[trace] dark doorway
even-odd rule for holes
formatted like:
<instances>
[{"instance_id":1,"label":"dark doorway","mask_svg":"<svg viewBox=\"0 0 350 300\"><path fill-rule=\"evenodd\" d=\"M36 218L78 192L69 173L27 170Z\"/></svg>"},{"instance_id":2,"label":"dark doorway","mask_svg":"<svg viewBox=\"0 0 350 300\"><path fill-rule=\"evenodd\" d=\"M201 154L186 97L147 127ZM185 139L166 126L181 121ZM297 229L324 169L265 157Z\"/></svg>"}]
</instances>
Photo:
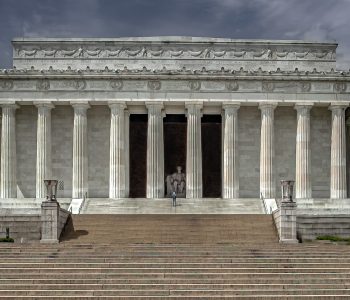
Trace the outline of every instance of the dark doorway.
<instances>
[{"instance_id":1,"label":"dark doorway","mask_svg":"<svg viewBox=\"0 0 350 300\"><path fill-rule=\"evenodd\" d=\"M222 180L221 167L221 151L222 145L221 134L222 128L221 121L221 115L204 115L202 118L201 128L202 130L202 169L203 175L203 197L212 198L216 198L221 197L221 184Z\"/></svg>"},{"instance_id":2,"label":"dark doorway","mask_svg":"<svg viewBox=\"0 0 350 300\"><path fill-rule=\"evenodd\" d=\"M147 132L148 114L131 114L130 117L129 144L130 154L130 198L142 198L146 197L146 185L147 151Z\"/></svg>"},{"instance_id":3,"label":"dark doorway","mask_svg":"<svg viewBox=\"0 0 350 300\"><path fill-rule=\"evenodd\" d=\"M164 119L164 171L165 173L164 180L167 175L172 174L176 172L176 167L181 165L183 173L186 173L186 141L187 121L185 115L180 115L168 114Z\"/></svg>"}]
</instances>

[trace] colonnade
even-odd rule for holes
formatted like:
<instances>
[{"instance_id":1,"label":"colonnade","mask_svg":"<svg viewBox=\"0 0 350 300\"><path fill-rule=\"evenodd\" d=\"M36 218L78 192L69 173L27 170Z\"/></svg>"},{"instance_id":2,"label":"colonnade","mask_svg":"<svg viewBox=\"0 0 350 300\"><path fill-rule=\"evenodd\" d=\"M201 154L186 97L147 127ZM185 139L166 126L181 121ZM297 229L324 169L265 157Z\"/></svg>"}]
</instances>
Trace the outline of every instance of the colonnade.
<instances>
[{"instance_id":1,"label":"colonnade","mask_svg":"<svg viewBox=\"0 0 350 300\"><path fill-rule=\"evenodd\" d=\"M108 102L111 111L110 128L110 149L109 198L121 198L128 197L129 191L129 116L125 102ZM146 102L148 114L146 194L147 198L164 198L164 140L163 126L164 108L161 102ZM223 164L222 197L227 199L239 198L238 150L238 123L240 103L236 102L224 102L223 106ZM203 193L202 172L201 124L202 108L202 102L188 102L186 106L187 121L186 178L186 192L187 198L201 198ZM2 109L1 152L0 198L17 198L16 161L16 132L15 111L19 107L15 104L6 103L1 105ZM347 198L346 168L345 105L332 104L328 107L332 111L331 139L330 197L334 199ZM312 198L311 177L310 122L310 111L313 105L307 102L294 105L297 112L296 148L296 165L295 192L296 198ZM87 115L87 110L91 106L86 102L71 102L74 112L73 145L73 175L72 198L82 198L88 191ZM275 152L274 129L274 113L277 103L268 102L259 104L259 108L261 112L260 159L260 196L267 198L276 198L275 179L273 164ZM45 197L45 188L42 180L51 177L51 111L55 106L50 102L34 102L38 109L37 126L36 194L37 199Z\"/></svg>"}]
</instances>

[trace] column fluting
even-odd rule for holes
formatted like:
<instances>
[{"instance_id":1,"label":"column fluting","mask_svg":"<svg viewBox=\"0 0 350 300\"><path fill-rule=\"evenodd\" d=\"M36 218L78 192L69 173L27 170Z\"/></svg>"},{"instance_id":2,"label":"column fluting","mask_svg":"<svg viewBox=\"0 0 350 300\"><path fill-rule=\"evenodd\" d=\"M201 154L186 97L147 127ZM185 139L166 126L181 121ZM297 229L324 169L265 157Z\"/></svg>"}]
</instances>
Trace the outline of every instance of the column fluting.
<instances>
[{"instance_id":1,"label":"column fluting","mask_svg":"<svg viewBox=\"0 0 350 300\"><path fill-rule=\"evenodd\" d=\"M147 143L147 183L146 198L160 198L164 197L164 145L163 122L163 104L159 102L155 103L150 102L146 104L148 111L148 120Z\"/></svg>"},{"instance_id":2,"label":"column fluting","mask_svg":"<svg viewBox=\"0 0 350 300\"><path fill-rule=\"evenodd\" d=\"M338 105L330 105L329 109L332 111L332 121L331 144L331 163L330 186L330 197L334 199L343 199L347 197L346 174L346 149L345 126L345 108L348 106Z\"/></svg>"},{"instance_id":3,"label":"column fluting","mask_svg":"<svg viewBox=\"0 0 350 300\"><path fill-rule=\"evenodd\" d=\"M37 122L37 150L36 173L36 198L45 198L46 194L46 188L44 183L44 179L51 179L52 174L51 155L51 110L55 106L50 102L44 102L40 103L34 103L37 107L38 111Z\"/></svg>"},{"instance_id":4,"label":"column fluting","mask_svg":"<svg viewBox=\"0 0 350 300\"><path fill-rule=\"evenodd\" d=\"M202 180L202 154L201 131L201 120L202 114L201 110L203 105L198 103L194 104L186 104L187 112L187 140L186 163L186 198L202 198L203 191Z\"/></svg>"},{"instance_id":5,"label":"column fluting","mask_svg":"<svg viewBox=\"0 0 350 300\"><path fill-rule=\"evenodd\" d=\"M225 199L235 198L239 198L239 185L238 162L238 110L241 104L223 104L224 114L224 118L223 123L224 127L223 134L223 186L222 197Z\"/></svg>"},{"instance_id":6,"label":"column fluting","mask_svg":"<svg viewBox=\"0 0 350 300\"><path fill-rule=\"evenodd\" d=\"M125 103L110 103L109 106L111 111L110 130L110 169L109 192L109 198L121 198L126 197L126 163L125 130L125 111L124 111L126 107Z\"/></svg>"},{"instance_id":7,"label":"column fluting","mask_svg":"<svg viewBox=\"0 0 350 300\"><path fill-rule=\"evenodd\" d=\"M296 146L296 170L295 187L295 191L296 199L306 199L312 197L311 178L311 166L310 143L310 112L312 105L305 105L299 104L294 106L297 111L297 123Z\"/></svg>"},{"instance_id":8,"label":"column fluting","mask_svg":"<svg viewBox=\"0 0 350 300\"><path fill-rule=\"evenodd\" d=\"M1 160L0 183L0 198L16 198L17 196L16 160L16 129L15 112L18 106L14 104L1 104L2 110L2 119L1 142Z\"/></svg>"},{"instance_id":9,"label":"column fluting","mask_svg":"<svg viewBox=\"0 0 350 300\"><path fill-rule=\"evenodd\" d=\"M268 103L264 103L259 105L261 112L261 134L260 157L260 195L265 198L275 198L275 189L276 185L274 175L273 163L274 157L274 111L276 107L276 104Z\"/></svg>"},{"instance_id":10,"label":"column fluting","mask_svg":"<svg viewBox=\"0 0 350 300\"><path fill-rule=\"evenodd\" d=\"M88 191L88 160L87 137L87 109L90 107L88 103L74 103L72 105L74 109L74 118L73 141L73 181L72 198L83 198Z\"/></svg>"}]
</instances>

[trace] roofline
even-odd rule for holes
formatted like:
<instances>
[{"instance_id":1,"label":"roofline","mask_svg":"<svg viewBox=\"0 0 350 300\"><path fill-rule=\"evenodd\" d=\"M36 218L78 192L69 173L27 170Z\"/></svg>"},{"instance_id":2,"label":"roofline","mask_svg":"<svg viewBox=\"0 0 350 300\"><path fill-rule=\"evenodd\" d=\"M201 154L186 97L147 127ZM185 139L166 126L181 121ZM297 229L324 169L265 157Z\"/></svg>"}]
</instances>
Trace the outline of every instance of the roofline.
<instances>
[{"instance_id":1,"label":"roofline","mask_svg":"<svg viewBox=\"0 0 350 300\"><path fill-rule=\"evenodd\" d=\"M201 37L175 36L156 36L154 37L130 37L108 38L63 38L27 37L16 37L12 39L12 43L31 43L35 42L42 43L53 43L57 42L62 43L78 43L101 42L132 42L138 43L145 42L160 43L164 42L181 43L215 43L250 44L254 45L258 44L267 45L289 45L293 44L302 45L336 46L339 44L333 41L326 42L299 40L278 40L256 39L235 39L223 38Z\"/></svg>"}]
</instances>

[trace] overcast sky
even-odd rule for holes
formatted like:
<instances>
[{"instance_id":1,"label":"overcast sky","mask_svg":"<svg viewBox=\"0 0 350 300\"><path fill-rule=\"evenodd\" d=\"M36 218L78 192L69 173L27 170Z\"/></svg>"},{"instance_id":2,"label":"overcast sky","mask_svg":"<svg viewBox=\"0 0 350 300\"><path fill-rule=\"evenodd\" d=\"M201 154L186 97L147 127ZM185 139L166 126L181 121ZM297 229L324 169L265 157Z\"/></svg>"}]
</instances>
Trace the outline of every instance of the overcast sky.
<instances>
[{"instance_id":1,"label":"overcast sky","mask_svg":"<svg viewBox=\"0 0 350 300\"><path fill-rule=\"evenodd\" d=\"M318 41L335 41L339 43L337 54L338 69L350 69L350 0L0 0L0 68L10 68L12 59L11 38L18 37L113 37L171 35L261 39L302 39Z\"/></svg>"}]
</instances>

